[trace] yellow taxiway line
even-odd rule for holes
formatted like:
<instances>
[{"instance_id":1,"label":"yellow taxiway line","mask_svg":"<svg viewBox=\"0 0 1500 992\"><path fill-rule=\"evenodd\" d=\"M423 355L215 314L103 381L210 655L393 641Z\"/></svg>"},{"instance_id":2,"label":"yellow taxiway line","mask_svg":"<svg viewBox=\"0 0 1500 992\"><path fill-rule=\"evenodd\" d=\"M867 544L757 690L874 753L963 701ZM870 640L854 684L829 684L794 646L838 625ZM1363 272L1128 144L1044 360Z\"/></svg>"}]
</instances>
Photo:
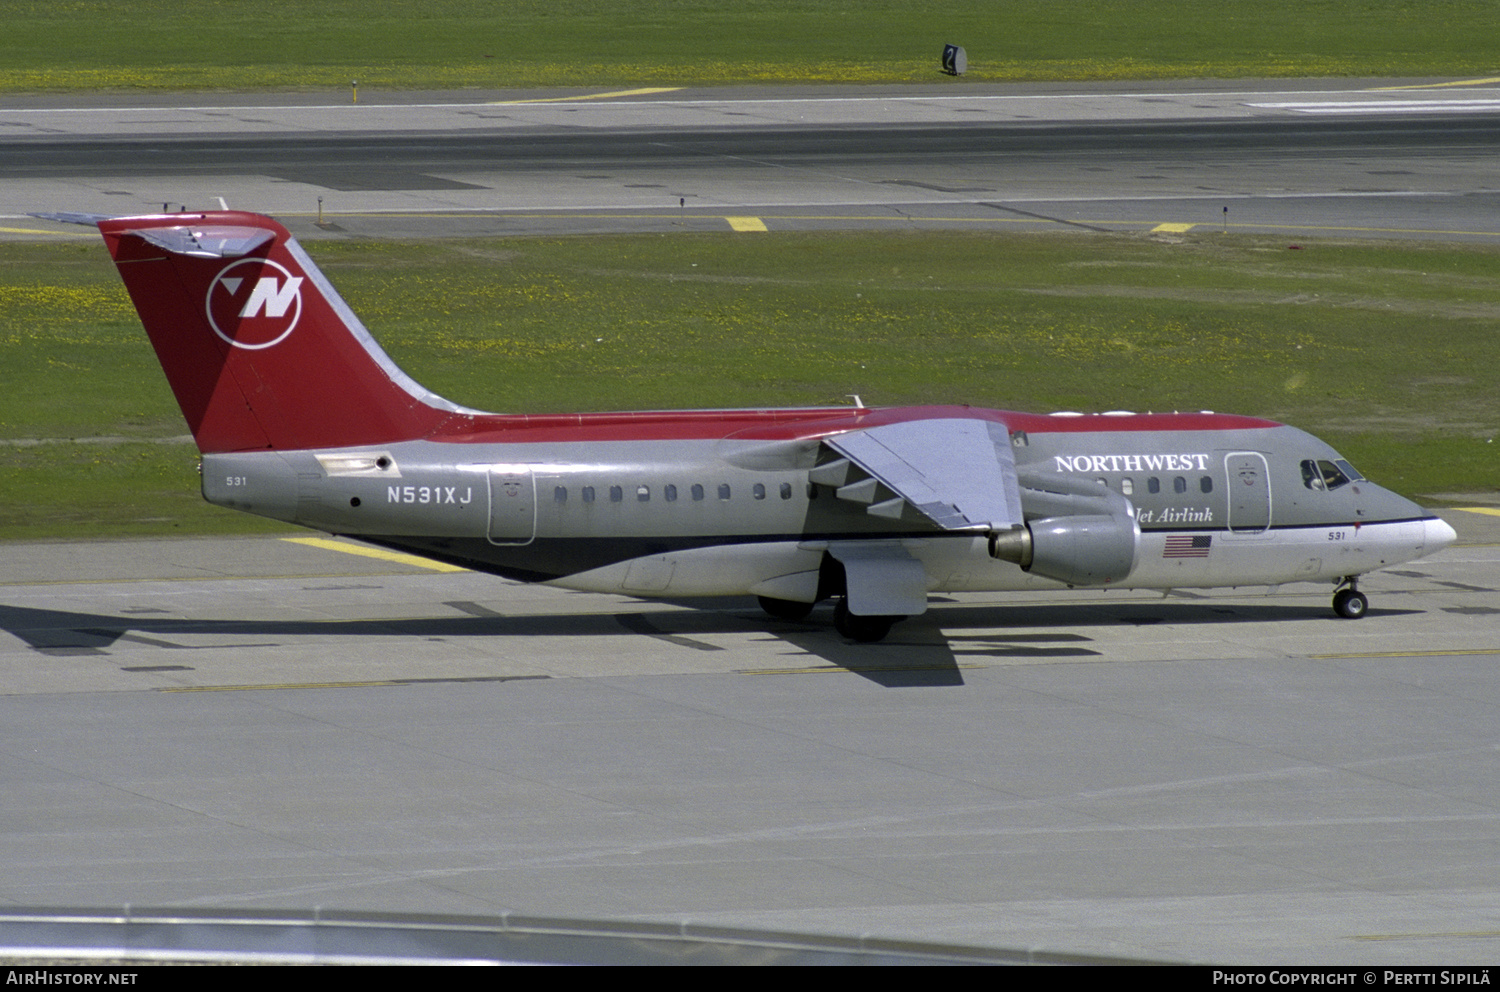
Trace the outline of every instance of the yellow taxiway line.
<instances>
[{"instance_id":1,"label":"yellow taxiway line","mask_svg":"<svg viewBox=\"0 0 1500 992\"><path fill-rule=\"evenodd\" d=\"M164 687L156 690L165 693L214 692L239 691L303 689L315 689L395 686L406 684L398 681L378 680L372 681L327 682L319 683L291 683L244 685L192 686Z\"/></svg>"},{"instance_id":2,"label":"yellow taxiway line","mask_svg":"<svg viewBox=\"0 0 1500 992\"><path fill-rule=\"evenodd\" d=\"M1368 91L1395 91L1429 89L1470 86L1480 86L1496 84L1500 84L1500 77L1489 77L1477 79L1454 81L1430 84L1421 84L1401 86L1392 86L1372 88Z\"/></svg>"},{"instance_id":3,"label":"yellow taxiway line","mask_svg":"<svg viewBox=\"0 0 1500 992\"><path fill-rule=\"evenodd\" d=\"M69 237L94 237L92 233L73 231L53 231L37 229L12 228L0 227L0 234L50 235Z\"/></svg>"},{"instance_id":4,"label":"yellow taxiway line","mask_svg":"<svg viewBox=\"0 0 1500 992\"><path fill-rule=\"evenodd\" d=\"M1374 658L1389 658L1494 655L1500 654L1500 649L1471 648L1467 649L1422 650L1402 651L1313 654L1306 656L1311 659L1328 660Z\"/></svg>"},{"instance_id":5,"label":"yellow taxiway line","mask_svg":"<svg viewBox=\"0 0 1500 992\"><path fill-rule=\"evenodd\" d=\"M655 87L564 97L524 99L525 100L491 101L486 104L498 106L598 100L672 92L682 89L682 87Z\"/></svg>"},{"instance_id":6,"label":"yellow taxiway line","mask_svg":"<svg viewBox=\"0 0 1500 992\"><path fill-rule=\"evenodd\" d=\"M282 538L283 541L339 552L424 568L440 572L464 572L468 570L461 567L408 554L312 537L298 537L296 538Z\"/></svg>"}]
</instances>

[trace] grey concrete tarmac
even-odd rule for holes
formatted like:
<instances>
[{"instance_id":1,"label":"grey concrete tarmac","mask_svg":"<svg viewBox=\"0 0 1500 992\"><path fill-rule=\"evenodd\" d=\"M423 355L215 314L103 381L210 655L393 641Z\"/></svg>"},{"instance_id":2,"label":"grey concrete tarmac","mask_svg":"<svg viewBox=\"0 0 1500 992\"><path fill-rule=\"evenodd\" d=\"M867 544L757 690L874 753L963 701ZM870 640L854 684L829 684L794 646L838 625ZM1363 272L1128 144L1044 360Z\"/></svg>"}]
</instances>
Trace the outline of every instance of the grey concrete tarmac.
<instances>
[{"instance_id":1,"label":"grey concrete tarmac","mask_svg":"<svg viewBox=\"0 0 1500 992\"><path fill-rule=\"evenodd\" d=\"M690 606L565 592L269 538L0 546L0 902L9 905L154 905L540 914L698 922L1204 962L1489 963L1500 922L1497 738L1500 558L1495 515L1448 511L1466 544L1365 581L1373 609L1361 622L1336 621L1319 586L1187 595L1069 593L947 597L878 646L845 644L820 612L805 624L775 623L741 599Z\"/></svg>"},{"instance_id":2,"label":"grey concrete tarmac","mask_svg":"<svg viewBox=\"0 0 1500 992\"><path fill-rule=\"evenodd\" d=\"M0 545L0 904L305 908L691 921L1198 962L1489 963L1500 930L1500 516L1452 511L1462 544L1431 559L1369 578L1370 616L1348 623L1331 616L1328 589L944 597L883 644L852 646L833 634L826 611L795 625L765 619L750 601L684 606L526 586L277 539ZM1230 160L1120 159L1100 173L1063 157L1027 169L913 157L854 172L722 159L672 171L669 183L623 154L611 174L401 169L414 188L338 190L300 177L143 170L134 163L71 177L6 176L0 208L127 212L168 200L282 214L302 237L656 228L766 211L766 224L860 226L879 210L921 223L961 223L951 212L1003 214L1027 224L1191 221L1178 206L1205 205L1218 221L1222 191L1241 189L1261 221L1489 236L1484 157L1349 158L1329 173L1325 155L1270 173ZM627 113L699 121L706 114L788 114L786 104L574 109L575 106L426 110L424 100L362 117L309 110L330 132L342 127L559 128ZM1398 99L1370 86L1307 95L1203 87L1072 96L1074 118L1119 116L1117 93L1143 114L1289 118L1309 111L1248 105ZM44 101L0 113L7 126L248 128L266 100L222 97L212 108L155 107L156 114L69 114ZM1027 114L1020 102L901 102L918 122L974 110ZM15 220L7 237L71 236L69 229ZM702 216L650 206L695 193ZM1212 199L1191 199L1201 166L1215 173ZM311 209L320 194L336 216L318 228ZM1016 94L1042 109L1052 90ZM894 103L869 101L861 112L889 114Z\"/></svg>"}]
</instances>

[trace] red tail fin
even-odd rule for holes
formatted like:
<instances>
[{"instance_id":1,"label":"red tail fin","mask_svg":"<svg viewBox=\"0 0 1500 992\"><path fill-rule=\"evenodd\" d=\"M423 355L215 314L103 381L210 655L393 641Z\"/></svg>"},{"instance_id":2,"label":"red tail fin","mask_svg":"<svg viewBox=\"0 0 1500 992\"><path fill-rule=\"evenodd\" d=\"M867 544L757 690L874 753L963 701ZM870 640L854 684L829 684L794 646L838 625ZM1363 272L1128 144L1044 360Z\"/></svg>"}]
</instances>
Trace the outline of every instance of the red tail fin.
<instances>
[{"instance_id":1,"label":"red tail fin","mask_svg":"<svg viewBox=\"0 0 1500 992\"><path fill-rule=\"evenodd\" d=\"M455 413L469 413L424 390L393 364L284 227L267 217L228 211L99 220L98 224L199 447L202 452L349 446L391 442L425 436Z\"/></svg>"}]
</instances>

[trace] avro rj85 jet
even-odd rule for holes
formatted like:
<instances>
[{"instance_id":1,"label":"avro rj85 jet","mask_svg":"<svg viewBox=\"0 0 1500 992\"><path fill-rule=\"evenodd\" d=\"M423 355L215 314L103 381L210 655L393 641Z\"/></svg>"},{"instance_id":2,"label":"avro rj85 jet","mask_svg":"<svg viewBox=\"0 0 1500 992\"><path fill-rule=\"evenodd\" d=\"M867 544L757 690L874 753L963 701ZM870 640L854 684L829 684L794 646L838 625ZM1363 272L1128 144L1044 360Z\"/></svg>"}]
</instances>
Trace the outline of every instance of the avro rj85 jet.
<instances>
[{"instance_id":1,"label":"avro rj85 jet","mask_svg":"<svg viewBox=\"0 0 1500 992\"><path fill-rule=\"evenodd\" d=\"M119 218L51 214L54 219L98 224L202 454L202 493L212 503L523 581L643 597L754 595L775 618L800 619L824 599L835 599L834 625L848 639L879 641L895 621L925 612L929 593L1080 587L1170 589L1326 582L1334 586L1333 610L1348 619L1367 612L1358 576L1442 550L1456 533L1434 514L1366 480L1330 446L1298 429L1253 417L1211 414L1033 414L963 407L764 409L539 415L486 413L455 405L420 386L393 363L285 228L262 215L228 211Z\"/></svg>"}]
</instances>

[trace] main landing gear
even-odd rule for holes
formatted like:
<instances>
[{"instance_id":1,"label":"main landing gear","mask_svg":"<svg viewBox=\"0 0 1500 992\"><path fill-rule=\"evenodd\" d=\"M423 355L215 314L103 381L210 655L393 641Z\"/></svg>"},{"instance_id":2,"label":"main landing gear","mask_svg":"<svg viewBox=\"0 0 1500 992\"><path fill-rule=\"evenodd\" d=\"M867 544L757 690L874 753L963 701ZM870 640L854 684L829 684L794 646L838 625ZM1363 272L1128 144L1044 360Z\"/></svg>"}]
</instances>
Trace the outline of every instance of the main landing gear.
<instances>
[{"instance_id":1,"label":"main landing gear","mask_svg":"<svg viewBox=\"0 0 1500 992\"><path fill-rule=\"evenodd\" d=\"M814 603L780 599L764 596L758 596L758 602L760 606L767 614L776 619L791 622L797 622L806 619L814 608Z\"/></svg>"},{"instance_id":2,"label":"main landing gear","mask_svg":"<svg viewBox=\"0 0 1500 992\"><path fill-rule=\"evenodd\" d=\"M849 611L846 598L840 596L834 608L834 625L839 634L850 640L867 643L879 641L886 637L894 623L905 617L891 616L858 616ZM774 619L790 622L797 622L807 619L815 604L759 596L758 600L760 607Z\"/></svg>"},{"instance_id":3,"label":"main landing gear","mask_svg":"<svg viewBox=\"0 0 1500 992\"><path fill-rule=\"evenodd\" d=\"M1368 598L1357 589L1357 577L1349 576L1342 580L1333 597L1332 606L1335 613L1340 617L1347 619L1360 619L1368 612Z\"/></svg>"},{"instance_id":4,"label":"main landing gear","mask_svg":"<svg viewBox=\"0 0 1500 992\"><path fill-rule=\"evenodd\" d=\"M880 641L886 637L894 623L903 617L889 616L860 616L849 612L846 597L838 600L834 613L834 625L839 634L853 641L868 643Z\"/></svg>"}]
</instances>

